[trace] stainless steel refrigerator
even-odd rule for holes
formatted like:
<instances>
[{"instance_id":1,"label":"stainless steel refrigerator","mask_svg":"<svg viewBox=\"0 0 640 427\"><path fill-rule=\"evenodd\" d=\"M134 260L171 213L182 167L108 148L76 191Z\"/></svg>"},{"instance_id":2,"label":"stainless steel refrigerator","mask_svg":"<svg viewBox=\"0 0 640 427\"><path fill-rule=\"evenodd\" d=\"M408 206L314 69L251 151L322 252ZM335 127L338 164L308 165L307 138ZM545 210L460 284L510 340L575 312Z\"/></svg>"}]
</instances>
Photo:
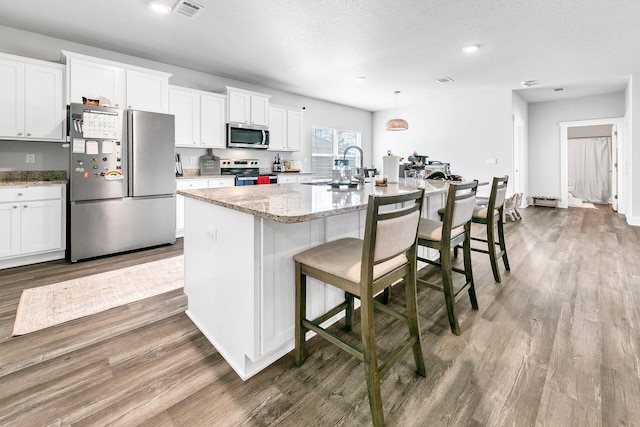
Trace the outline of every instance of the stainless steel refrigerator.
<instances>
[{"instance_id":1,"label":"stainless steel refrigerator","mask_svg":"<svg viewBox=\"0 0 640 427\"><path fill-rule=\"evenodd\" d=\"M69 141L70 145L69 192L68 253L71 261L175 242L175 130L174 115L105 107L96 107L79 104L71 104L69 110Z\"/></svg>"}]
</instances>

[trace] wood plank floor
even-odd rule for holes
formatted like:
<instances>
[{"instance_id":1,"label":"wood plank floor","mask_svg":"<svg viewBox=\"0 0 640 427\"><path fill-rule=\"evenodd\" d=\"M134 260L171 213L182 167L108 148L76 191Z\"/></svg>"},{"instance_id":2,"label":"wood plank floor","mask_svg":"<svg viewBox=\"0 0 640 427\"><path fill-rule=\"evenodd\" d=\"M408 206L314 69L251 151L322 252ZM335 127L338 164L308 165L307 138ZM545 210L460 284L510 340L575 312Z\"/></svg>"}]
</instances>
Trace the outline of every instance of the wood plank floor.
<instances>
[{"instance_id":1,"label":"wood plank floor","mask_svg":"<svg viewBox=\"0 0 640 427\"><path fill-rule=\"evenodd\" d=\"M389 426L640 426L640 228L628 226L623 218L606 207L558 209L532 207L522 210L523 220L506 226L511 273L501 268L503 283L494 283L487 255L473 253L473 265L480 310L472 311L465 293L458 302L462 334L454 337L449 330L442 295L425 288L418 289L427 378L417 376L410 354L381 381L385 415ZM371 424L362 364L319 338L310 340L308 361L297 369L290 353L245 383L239 378L184 314L185 299L181 292L164 295L17 338L10 337L20 293L23 289L180 254L183 248L180 241L174 245L69 265L60 261L0 271L0 425L17 426L89 425L158 426L358 426ZM383 349L406 332L399 322L381 315L377 319L378 343ZM402 291L393 289L392 303L402 303ZM357 341L359 330L356 326L351 338Z\"/></svg>"}]
</instances>

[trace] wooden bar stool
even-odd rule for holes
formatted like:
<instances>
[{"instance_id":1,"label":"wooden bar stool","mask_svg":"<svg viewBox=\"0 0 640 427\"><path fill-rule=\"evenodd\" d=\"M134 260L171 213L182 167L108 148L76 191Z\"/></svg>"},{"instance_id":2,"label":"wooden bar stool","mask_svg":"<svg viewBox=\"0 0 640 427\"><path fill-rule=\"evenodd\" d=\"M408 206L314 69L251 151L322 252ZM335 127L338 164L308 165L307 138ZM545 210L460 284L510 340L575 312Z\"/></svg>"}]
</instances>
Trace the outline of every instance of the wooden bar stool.
<instances>
[{"instance_id":1,"label":"wooden bar stool","mask_svg":"<svg viewBox=\"0 0 640 427\"><path fill-rule=\"evenodd\" d=\"M471 248L472 251L484 253L489 255L494 278L495 282L500 283L501 278L497 260L501 256L507 272L510 270L504 234L504 206L507 188L508 176L502 177L494 177L488 203L485 205L476 206L473 213L472 222L485 225L487 237L486 239L471 237L471 240L482 242L487 244L487 249ZM498 234L498 241L496 242L495 237L496 229ZM496 246L500 248L496 254Z\"/></svg>"},{"instance_id":2,"label":"wooden bar stool","mask_svg":"<svg viewBox=\"0 0 640 427\"><path fill-rule=\"evenodd\" d=\"M300 367L307 357L305 334L310 330L364 362L368 394L374 426L384 426L384 420L380 388L380 378L409 350L413 350L418 375L427 376L422 351L417 311L416 282L416 239L423 198L422 190L399 195L382 197L369 195L364 239L345 238L329 242L295 255L296 287L295 362ZM374 308L407 323L409 331L409 337L392 350L388 359L378 365L375 337L374 318ZM306 319L306 278L309 276L346 291L345 301L314 320ZM354 296L361 301L361 328L362 348L352 345L337 335L322 328L320 324L345 309L346 330L350 330L353 324ZM375 300L374 296L400 280L404 282L406 298L406 314L401 313ZM391 206L394 210L379 210L385 206ZM404 204L404 208L396 209L394 205Z\"/></svg>"},{"instance_id":3,"label":"wooden bar stool","mask_svg":"<svg viewBox=\"0 0 640 427\"><path fill-rule=\"evenodd\" d=\"M473 309L478 309L474 285L470 252L470 232L471 218L474 210L477 185L477 181L459 184L450 184L445 207L441 215L442 221L421 218L418 233L418 245L440 251L439 262L418 256L418 260L439 267L442 275L442 285L437 284L418 278L416 283L426 286L444 293L446 307L451 330L456 335L461 334L455 308L455 299L466 287ZM464 270L452 267L451 250L459 244L463 244L464 260ZM454 290L452 272L460 273L465 275L465 284L458 289Z\"/></svg>"}]
</instances>

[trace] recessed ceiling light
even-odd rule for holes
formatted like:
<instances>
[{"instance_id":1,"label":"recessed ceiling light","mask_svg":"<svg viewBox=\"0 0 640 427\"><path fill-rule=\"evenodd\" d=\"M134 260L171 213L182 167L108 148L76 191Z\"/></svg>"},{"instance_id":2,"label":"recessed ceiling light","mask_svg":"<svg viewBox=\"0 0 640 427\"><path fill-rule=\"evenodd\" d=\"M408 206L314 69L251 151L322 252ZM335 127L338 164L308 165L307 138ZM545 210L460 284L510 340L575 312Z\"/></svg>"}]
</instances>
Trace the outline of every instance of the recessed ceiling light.
<instances>
[{"instance_id":1,"label":"recessed ceiling light","mask_svg":"<svg viewBox=\"0 0 640 427\"><path fill-rule=\"evenodd\" d=\"M475 44L473 45L469 45L462 48L463 52L467 53L471 53L475 52L479 50L480 46L479 44Z\"/></svg>"},{"instance_id":2,"label":"recessed ceiling light","mask_svg":"<svg viewBox=\"0 0 640 427\"><path fill-rule=\"evenodd\" d=\"M171 7L161 2L155 1L153 1L149 3L150 8L157 13L162 14L167 14L171 12Z\"/></svg>"},{"instance_id":3,"label":"recessed ceiling light","mask_svg":"<svg viewBox=\"0 0 640 427\"><path fill-rule=\"evenodd\" d=\"M521 82L521 85L524 87L530 87L539 83L535 80L529 80Z\"/></svg>"},{"instance_id":4,"label":"recessed ceiling light","mask_svg":"<svg viewBox=\"0 0 640 427\"><path fill-rule=\"evenodd\" d=\"M366 77L362 76L357 76L359 77L355 77L355 80L360 83L363 83L366 79Z\"/></svg>"},{"instance_id":5,"label":"recessed ceiling light","mask_svg":"<svg viewBox=\"0 0 640 427\"><path fill-rule=\"evenodd\" d=\"M561 87L559 88L554 88L553 91L556 92L560 92L565 90L565 89Z\"/></svg>"},{"instance_id":6,"label":"recessed ceiling light","mask_svg":"<svg viewBox=\"0 0 640 427\"><path fill-rule=\"evenodd\" d=\"M452 78L448 77L442 77L444 78L435 79L439 82L442 83L447 83L455 81Z\"/></svg>"}]
</instances>

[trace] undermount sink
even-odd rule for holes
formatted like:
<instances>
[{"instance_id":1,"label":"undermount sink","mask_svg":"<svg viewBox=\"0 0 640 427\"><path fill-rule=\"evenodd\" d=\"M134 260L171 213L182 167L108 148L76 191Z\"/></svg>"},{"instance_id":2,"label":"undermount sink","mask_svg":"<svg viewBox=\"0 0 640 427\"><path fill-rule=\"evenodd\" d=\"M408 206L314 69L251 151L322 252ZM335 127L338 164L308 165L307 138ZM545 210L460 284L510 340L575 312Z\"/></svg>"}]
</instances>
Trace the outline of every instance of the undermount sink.
<instances>
[{"instance_id":1,"label":"undermount sink","mask_svg":"<svg viewBox=\"0 0 640 427\"><path fill-rule=\"evenodd\" d=\"M308 185L323 186L330 185L331 181L327 180L325 181L320 181L306 182L300 183L304 185Z\"/></svg>"}]
</instances>

